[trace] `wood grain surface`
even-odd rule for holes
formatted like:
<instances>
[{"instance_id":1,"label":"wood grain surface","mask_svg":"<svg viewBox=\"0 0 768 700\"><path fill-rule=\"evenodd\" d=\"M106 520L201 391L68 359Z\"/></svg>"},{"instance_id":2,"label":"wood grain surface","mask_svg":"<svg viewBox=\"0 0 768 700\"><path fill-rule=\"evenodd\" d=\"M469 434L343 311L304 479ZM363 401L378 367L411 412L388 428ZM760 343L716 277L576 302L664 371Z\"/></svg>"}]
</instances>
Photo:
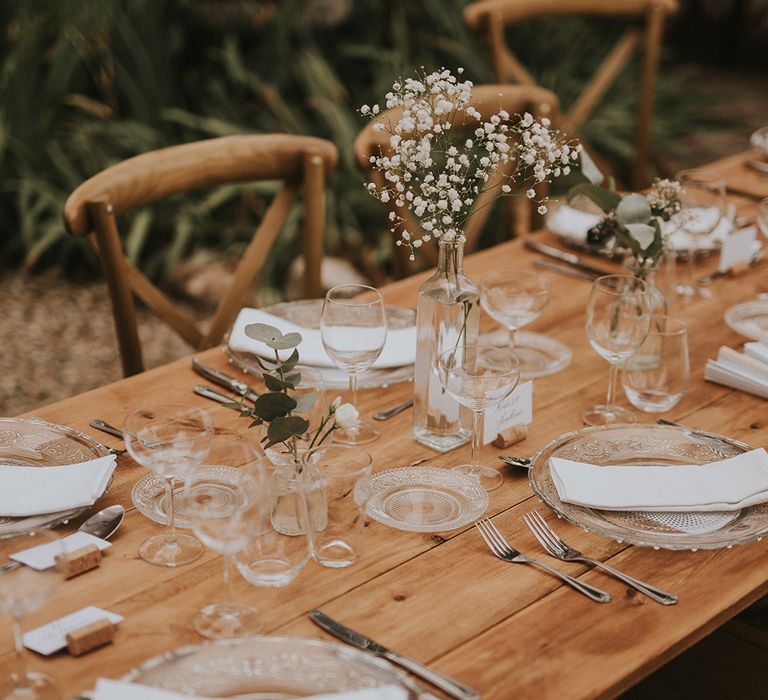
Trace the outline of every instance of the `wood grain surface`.
<instances>
[{"instance_id":1,"label":"wood grain surface","mask_svg":"<svg viewBox=\"0 0 768 700\"><path fill-rule=\"evenodd\" d=\"M476 687L487 698L614 698L730 619L768 591L768 542L760 541L726 550L689 552L659 551L608 541L557 520L556 529L570 544L633 575L676 593L681 602L665 608L584 564L561 564L564 570L613 593L613 603L598 606L539 570L494 560L472 527L436 534L406 533L369 521L365 534L365 553L358 565L335 571L310 562L292 585L281 589L258 589L237 578L235 596L262 609L267 634L327 638L306 616L314 606L386 644ZM112 644L78 659L62 653L47 659L28 653L29 667L56 675L67 697L92 686L97 676L118 677L149 657L199 640L190 623L198 608L217 599L221 589L221 557L209 551L194 564L173 571L151 566L138 559L138 544L161 529L131 507L130 490L145 471L122 454L111 489L98 506L121 502L130 510L100 568L64 583L52 602L24 623L27 629L91 604L125 615ZM703 381L704 362L724 344L737 348L745 341L722 322L725 308L768 290L765 261L737 277L722 277L712 284L713 298L672 309L690 323L691 389L668 417L759 446L768 443L768 413L764 400ZM530 455L561 433L581 428L580 411L604 398L608 366L590 349L582 328L589 283L548 272L554 295L543 315L530 328L559 338L574 350L573 364L558 374L534 381L534 418L527 439L512 448L515 454ZM247 423L231 410L193 395L192 386L200 381L187 358L34 411L34 415L93 434L87 423L96 416L119 426L130 411L151 401L178 401L209 408L219 431L247 432ZM539 555L539 547L521 520L533 508L556 520L531 493L525 472L504 466L505 485L491 493L488 514L522 552ZM427 457L429 464L448 467L465 461L467 447L440 456L415 443L410 436L411 413L407 411L382 424L382 437L370 446L376 472ZM466 261L467 273L475 279L491 268L529 268L537 256L515 241L472 255ZM405 382L382 390L360 391L361 410L366 415L407 399L413 386ZM383 290L387 304L413 307L423 275L396 282ZM220 347L199 353L204 362L237 375ZM9 632L0 639L0 673L8 673L12 654ZM742 215L754 217L754 200L734 198ZM498 466L500 450L489 446L481 452L487 464ZM701 265L702 272L717 266L714 255ZM119 440L99 435L97 439L121 447ZM638 414L639 421L652 422L655 416ZM619 265L596 261L610 271ZM544 241L557 244L548 234L539 234Z\"/></svg>"}]
</instances>

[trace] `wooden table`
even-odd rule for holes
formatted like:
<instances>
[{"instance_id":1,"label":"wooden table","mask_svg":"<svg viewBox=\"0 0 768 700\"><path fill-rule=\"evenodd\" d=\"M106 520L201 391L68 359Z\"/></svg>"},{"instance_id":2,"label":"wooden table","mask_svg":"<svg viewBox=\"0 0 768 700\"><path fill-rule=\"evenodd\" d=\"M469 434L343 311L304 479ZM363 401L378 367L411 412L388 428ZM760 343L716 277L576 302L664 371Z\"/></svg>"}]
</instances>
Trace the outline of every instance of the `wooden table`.
<instances>
[{"instance_id":1,"label":"wooden table","mask_svg":"<svg viewBox=\"0 0 768 700\"><path fill-rule=\"evenodd\" d=\"M307 612L315 606L388 645L476 687L486 698L599 698L616 696L705 636L768 591L768 540L726 550L689 552L658 551L611 542L558 521L557 529L569 543L634 575L679 594L680 604L665 608L605 575L579 564L562 564L570 573L612 592L614 602L598 606L535 568L509 565L493 558L472 526L438 535L401 532L371 521L365 531L366 553L358 565L335 571L311 562L288 588L259 590L238 579L235 595L263 609L266 634L328 638L308 620ZM131 508L101 568L65 583L54 600L25 623L28 628L91 604L125 615L113 644L80 659L61 654L47 660L29 653L30 666L57 675L67 696L91 687L97 676L118 677L146 658L200 640L190 627L194 612L220 595L221 559L208 551L200 561L174 571L151 566L138 559L138 544L160 528ZM724 326L723 310L768 289L765 262L734 278L721 278L712 285L714 299L672 309L689 322L692 383L686 396L669 417L759 446L768 443L768 416L764 400L703 381L704 360L715 356L720 345L738 346L745 340ZM580 428L580 411L604 398L609 367L588 347L582 320L590 284L551 273L553 300L531 329L558 337L575 351L572 364L558 374L534 381L534 420L526 441L514 447L515 454L530 455L559 434ZM198 380L187 358L34 411L34 415L93 434L87 423L96 416L119 425L130 410L152 401L179 401L203 406L212 412L218 429L245 432L247 422L228 409L195 396L190 389ZM503 487L491 493L488 513L518 548L539 555L538 546L521 519L532 508L547 512L529 488L526 473L507 467ZM383 436L370 446L376 472L427 457L431 465L450 466L465 461L467 447L440 456L415 443L410 436L411 413L406 411L383 425ZM535 256L516 240L468 257L465 270L474 278L492 268L530 267ZM119 458L114 484L99 506L120 502L129 508L131 487L146 472L124 455ZM361 393L361 409L365 415L407 399L413 390L409 383ZM392 284L384 290L387 304L412 306L424 274ZM206 363L233 372L220 347L199 354ZM3 634L0 661L4 673L10 661L10 640ZM742 215L754 216L754 199L734 198ZM482 455L492 465L501 451L487 446ZM639 414L640 421L652 422L654 416ZM701 269L715 266L712 258Z\"/></svg>"}]
</instances>

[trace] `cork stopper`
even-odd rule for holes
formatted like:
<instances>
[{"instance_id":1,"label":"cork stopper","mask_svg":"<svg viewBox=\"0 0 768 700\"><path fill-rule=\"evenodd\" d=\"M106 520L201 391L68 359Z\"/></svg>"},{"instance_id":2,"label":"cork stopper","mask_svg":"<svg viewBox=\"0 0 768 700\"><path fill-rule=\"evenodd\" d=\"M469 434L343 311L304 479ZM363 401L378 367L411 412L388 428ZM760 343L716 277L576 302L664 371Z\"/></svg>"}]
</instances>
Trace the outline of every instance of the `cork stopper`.
<instances>
[{"instance_id":1,"label":"cork stopper","mask_svg":"<svg viewBox=\"0 0 768 700\"><path fill-rule=\"evenodd\" d=\"M104 617L80 628L70 631L66 635L67 648L72 655L77 656L112 642L115 632L115 625L109 620Z\"/></svg>"},{"instance_id":2,"label":"cork stopper","mask_svg":"<svg viewBox=\"0 0 768 700\"><path fill-rule=\"evenodd\" d=\"M63 555L59 555L55 557L56 563L62 570L66 579L71 578L91 569L98 567L100 564L102 556L101 551L96 544L90 544Z\"/></svg>"},{"instance_id":3,"label":"cork stopper","mask_svg":"<svg viewBox=\"0 0 768 700\"><path fill-rule=\"evenodd\" d=\"M499 433L492 443L495 446L501 448L507 448L526 439L528 430L526 425L522 424L517 424Z\"/></svg>"}]
</instances>

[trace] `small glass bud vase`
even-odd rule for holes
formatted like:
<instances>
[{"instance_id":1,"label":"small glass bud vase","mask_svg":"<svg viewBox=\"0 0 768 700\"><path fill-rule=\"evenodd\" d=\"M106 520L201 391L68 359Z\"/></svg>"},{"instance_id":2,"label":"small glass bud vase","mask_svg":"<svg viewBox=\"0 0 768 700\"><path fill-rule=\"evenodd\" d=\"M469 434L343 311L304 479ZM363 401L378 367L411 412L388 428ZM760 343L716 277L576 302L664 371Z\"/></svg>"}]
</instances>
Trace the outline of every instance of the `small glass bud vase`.
<instances>
[{"instance_id":1,"label":"small glass bud vase","mask_svg":"<svg viewBox=\"0 0 768 700\"><path fill-rule=\"evenodd\" d=\"M463 274L463 240L440 241L437 270L421 287L418 297L416 322L417 332L417 347L414 382L414 412L413 435L417 441L439 452L446 452L469 441L470 435L471 413L443 391L438 372L438 361L442 353L455 347L476 342L479 328L479 291L476 285Z\"/></svg>"},{"instance_id":2,"label":"small glass bud vase","mask_svg":"<svg viewBox=\"0 0 768 700\"><path fill-rule=\"evenodd\" d=\"M657 278L662 268L662 263L663 257L657 260L638 258L632 255L630 255L624 258L624 265L635 278L644 281L648 287L648 291L651 301L651 313L655 316L666 316L668 312L668 303L666 298L660 289L657 285Z\"/></svg>"}]
</instances>

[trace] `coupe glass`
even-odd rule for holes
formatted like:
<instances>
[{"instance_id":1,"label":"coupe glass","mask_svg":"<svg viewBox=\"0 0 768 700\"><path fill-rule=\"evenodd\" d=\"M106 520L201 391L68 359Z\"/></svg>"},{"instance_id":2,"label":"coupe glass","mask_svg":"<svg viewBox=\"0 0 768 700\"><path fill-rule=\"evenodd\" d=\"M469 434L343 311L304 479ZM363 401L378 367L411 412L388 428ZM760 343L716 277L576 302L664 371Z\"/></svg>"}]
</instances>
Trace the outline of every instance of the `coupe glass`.
<instances>
[{"instance_id":1,"label":"coupe glass","mask_svg":"<svg viewBox=\"0 0 768 700\"><path fill-rule=\"evenodd\" d=\"M473 414L473 430L469 464L454 467L454 469L479 479L483 487L489 491L499 487L503 481L503 475L498 471L479 463L478 455L482 442L482 432L480 428L480 419L485 409L503 401L513 392L520 378L520 361L511 350L489 346L469 344L447 351L440 356L438 371L443 387L458 403L471 409Z\"/></svg>"},{"instance_id":2,"label":"coupe glass","mask_svg":"<svg viewBox=\"0 0 768 700\"><path fill-rule=\"evenodd\" d=\"M711 234L719 224L725 208L725 181L718 176L695 170L687 170L679 173L676 178L682 187L680 198L681 210L673 219L672 224L689 235L691 242L687 255L686 281L677 287L677 293L685 300L690 301L711 296L711 292L704 287L696 286L694 278L694 259L697 248L696 244Z\"/></svg>"},{"instance_id":3,"label":"coupe glass","mask_svg":"<svg viewBox=\"0 0 768 700\"><path fill-rule=\"evenodd\" d=\"M197 537L208 547L222 554L224 562L224 578L223 601L205 606L195 617L193 623L196 630L201 636L214 639L254 636L261 630L262 625L258 610L250 606L234 602L231 579L232 565L237 554L246 548L263 527L268 498L264 463L261 456L250 443L240 438L217 438L204 466L192 470L186 477L184 491L184 513Z\"/></svg>"},{"instance_id":4,"label":"coupe glass","mask_svg":"<svg viewBox=\"0 0 768 700\"><path fill-rule=\"evenodd\" d=\"M208 413L202 409L181 404L157 404L138 409L127 417L124 428L124 436L126 447L131 457L142 466L166 480L166 506L168 525L167 532L149 538L140 546L139 553L142 559L154 565L173 567L189 564L199 558L203 552L203 546L195 537L177 532L175 525L174 486L177 479L183 480L188 473L203 462L211 447L214 436L213 422Z\"/></svg>"},{"instance_id":5,"label":"coupe glass","mask_svg":"<svg viewBox=\"0 0 768 700\"><path fill-rule=\"evenodd\" d=\"M356 407L358 375L372 365L382 352L387 334L387 321L383 298L379 290L369 286L357 284L347 284L334 287L326 293L321 316L321 336L325 350L338 367L348 373L351 401ZM379 431L369 423L361 422L358 427L350 430L335 430L332 438L336 442L355 445L368 443L379 437Z\"/></svg>"},{"instance_id":6,"label":"coupe glass","mask_svg":"<svg viewBox=\"0 0 768 700\"><path fill-rule=\"evenodd\" d=\"M671 317L654 315L651 319L650 330L644 342L632 357L627 360L623 367L621 378L623 390L631 404L640 410L651 413L661 413L671 410L682 398L688 386L690 377L686 324L682 320Z\"/></svg>"},{"instance_id":7,"label":"coupe glass","mask_svg":"<svg viewBox=\"0 0 768 700\"><path fill-rule=\"evenodd\" d=\"M514 351L521 363L521 378L527 379L548 374L549 357L536 348L516 343L515 332L520 328L530 323L540 316L549 300L552 286L546 277L529 271L511 269L486 273L480 280L482 308L495 320L507 328L509 333L509 348Z\"/></svg>"},{"instance_id":8,"label":"coupe glass","mask_svg":"<svg viewBox=\"0 0 768 700\"><path fill-rule=\"evenodd\" d=\"M7 700L60 700L61 696L54 679L42 673L26 671L21 624L26 615L39 609L47 602L63 579L61 571L56 566L40 571L23 565L11 570L0 573L0 611L11 617L15 649L15 663L10 678L0 678L0 698ZM50 530L41 529L11 538L0 540L0 561L7 562L10 555L29 548L44 545L53 545L60 554L64 553L62 541Z\"/></svg>"},{"instance_id":9,"label":"coupe glass","mask_svg":"<svg viewBox=\"0 0 768 700\"><path fill-rule=\"evenodd\" d=\"M757 206L757 224L759 229L764 236L768 239L768 197L760 201Z\"/></svg>"},{"instance_id":10,"label":"coupe glass","mask_svg":"<svg viewBox=\"0 0 768 700\"><path fill-rule=\"evenodd\" d=\"M642 344L648 333L651 319L649 295L646 283L631 276L617 275L607 275L596 279L593 283L587 307L585 324L586 334L593 349L610 364L610 370L606 404L592 407L581 416L586 425L602 425L619 422L635 422L635 417L631 411L615 405L614 400L618 365L633 355Z\"/></svg>"}]
</instances>

